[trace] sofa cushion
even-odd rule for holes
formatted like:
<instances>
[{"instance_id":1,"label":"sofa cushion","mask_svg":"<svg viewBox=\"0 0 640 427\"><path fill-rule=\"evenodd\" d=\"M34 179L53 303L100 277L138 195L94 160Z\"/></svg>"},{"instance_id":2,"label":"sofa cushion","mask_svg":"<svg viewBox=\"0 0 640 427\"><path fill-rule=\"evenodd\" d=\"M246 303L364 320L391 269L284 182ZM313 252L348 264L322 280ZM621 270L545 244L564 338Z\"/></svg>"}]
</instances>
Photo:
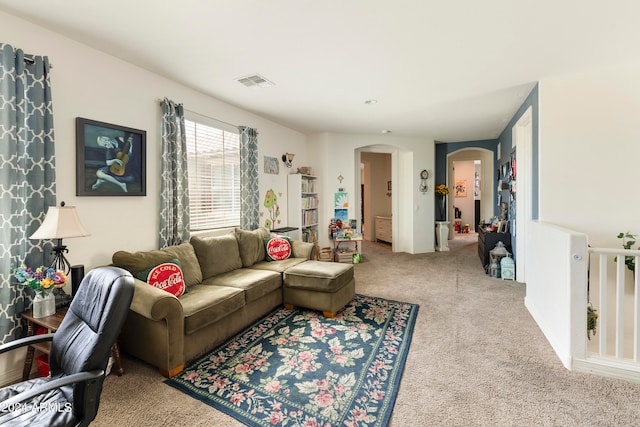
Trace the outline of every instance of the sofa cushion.
<instances>
[{"instance_id":1,"label":"sofa cushion","mask_svg":"<svg viewBox=\"0 0 640 427\"><path fill-rule=\"evenodd\" d=\"M265 261L279 261L287 259L291 256L292 251L290 239L284 236L276 236L274 237L270 237L264 238L265 252L266 252Z\"/></svg>"},{"instance_id":2,"label":"sofa cushion","mask_svg":"<svg viewBox=\"0 0 640 427\"><path fill-rule=\"evenodd\" d=\"M242 268L242 261L240 257L238 244L234 233L229 233L224 235L204 238L195 236L189 239L194 248L202 273L203 279L207 279L216 275L228 272L237 269Z\"/></svg>"},{"instance_id":3,"label":"sofa cushion","mask_svg":"<svg viewBox=\"0 0 640 427\"><path fill-rule=\"evenodd\" d=\"M218 286L231 287L244 290L245 299L245 303L249 303L260 298L269 293L280 288L282 284L282 274L273 271L242 268L214 276L202 282L202 286L209 286L214 287Z\"/></svg>"},{"instance_id":4,"label":"sofa cushion","mask_svg":"<svg viewBox=\"0 0 640 427\"><path fill-rule=\"evenodd\" d=\"M314 255L315 244L313 243L296 240L291 240L292 250L292 256L296 258L304 258L310 260Z\"/></svg>"},{"instance_id":5,"label":"sofa cushion","mask_svg":"<svg viewBox=\"0 0 640 427\"><path fill-rule=\"evenodd\" d=\"M266 270L281 273L292 267L305 262L308 259L302 258L292 258L292 257L285 260L279 261L270 262L266 261L259 262L251 266L250 269Z\"/></svg>"},{"instance_id":6,"label":"sofa cushion","mask_svg":"<svg viewBox=\"0 0 640 427\"><path fill-rule=\"evenodd\" d=\"M113 254L112 259L112 263L116 266L126 269L133 275L146 269L169 261L173 259L178 259L182 269L186 286L192 286L202 282L202 275L199 262L193 247L190 243L186 242L179 245L166 247L160 250L143 251L133 252L119 251Z\"/></svg>"},{"instance_id":7,"label":"sofa cushion","mask_svg":"<svg viewBox=\"0 0 640 427\"><path fill-rule=\"evenodd\" d=\"M269 236L269 231L265 228L261 228L251 231L243 230L236 227L235 232L243 267L249 267L257 262L265 260L265 251L263 239Z\"/></svg>"},{"instance_id":8,"label":"sofa cushion","mask_svg":"<svg viewBox=\"0 0 640 427\"><path fill-rule=\"evenodd\" d=\"M354 268L353 264L339 263L329 263L318 261L307 261L286 270L283 275L284 287L289 288L305 289L322 292L332 293L340 290L352 281L354 277Z\"/></svg>"},{"instance_id":9,"label":"sofa cushion","mask_svg":"<svg viewBox=\"0 0 640 427\"><path fill-rule=\"evenodd\" d=\"M200 284L191 288L189 293L184 295L180 299L183 309L185 334L190 334L229 315L231 313L241 308L245 305L245 297L242 289L220 286L208 286Z\"/></svg>"}]
</instances>

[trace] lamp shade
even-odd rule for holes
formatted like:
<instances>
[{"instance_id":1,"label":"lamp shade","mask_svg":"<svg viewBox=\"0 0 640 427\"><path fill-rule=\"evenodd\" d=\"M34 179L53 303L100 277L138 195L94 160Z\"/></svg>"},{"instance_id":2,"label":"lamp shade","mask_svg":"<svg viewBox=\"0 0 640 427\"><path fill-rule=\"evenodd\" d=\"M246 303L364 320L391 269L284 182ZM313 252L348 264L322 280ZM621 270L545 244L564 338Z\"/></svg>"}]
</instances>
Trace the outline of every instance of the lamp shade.
<instances>
[{"instance_id":1,"label":"lamp shade","mask_svg":"<svg viewBox=\"0 0 640 427\"><path fill-rule=\"evenodd\" d=\"M89 232L84 228L79 219L75 206L53 206L48 209L45 219L37 231L28 238L36 240L47 239L57 239L88 236Z\"/></svg>"}]
</instances>

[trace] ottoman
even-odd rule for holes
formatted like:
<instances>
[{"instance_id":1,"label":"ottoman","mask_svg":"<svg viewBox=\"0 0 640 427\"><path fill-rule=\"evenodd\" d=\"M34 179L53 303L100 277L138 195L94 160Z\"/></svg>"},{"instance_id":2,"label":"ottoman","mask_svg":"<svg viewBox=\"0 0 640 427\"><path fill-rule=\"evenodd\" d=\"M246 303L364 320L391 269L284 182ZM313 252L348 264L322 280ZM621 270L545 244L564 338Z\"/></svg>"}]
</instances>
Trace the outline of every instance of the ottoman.
<instances>
[{"instance_id":1,"label":"ottoman","mask_svg":"<svg viewBox=\"0 0 640 427\"><path fill-rule=\"evenodd\" d=\"M315 261L307 261L285 270L283 277L283 300L285 307L291 309L297 306L322 311L325 317L334 317L339 310L352 300L355 294L354 265L350 264Z\"/></svg>"}]
</instances>

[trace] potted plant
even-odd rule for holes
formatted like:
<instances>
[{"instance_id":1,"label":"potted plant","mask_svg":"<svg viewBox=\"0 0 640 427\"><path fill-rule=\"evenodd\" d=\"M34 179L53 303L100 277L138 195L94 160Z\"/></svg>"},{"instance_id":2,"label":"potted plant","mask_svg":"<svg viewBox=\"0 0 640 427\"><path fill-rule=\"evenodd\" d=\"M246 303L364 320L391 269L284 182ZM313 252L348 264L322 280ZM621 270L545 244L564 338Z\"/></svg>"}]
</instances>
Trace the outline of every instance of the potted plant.
<instances>
[{"instance_id":1,"label":"potted plant","mask_svg":"<svg viewBox=\"0 0 640 427\"><path fill-rule=\"evenodd\" d=\"M51 268L43 266L34 269L27 267L24 264L13 270L14 276L20 284L27 286L35 291L35 296L33 300L33 316L36 318L45 317L54 314L56 310L55 302L54 289L64 287L67 278L65 272Z\"/></svg>"},{"instance_id":2,"label":"potted plant","mask_svg":"<svg viewBox=\"0 0 640 427\"><path fill-rule=\"evenodd\" d=\"M622 245L624 249L631 250L633 245L635 244L638 236L629 232L624 233L619 233L616 238L622 239L623 243ZM631 256L625 256L625 264L630 271L635 271L635 257Z\"/></svg>"},{"instance_id":3,"label":"potted plant","mask_svg":"<svg viewBox=\"0 0 640 427\"><path fill-rule=\"evenodd\" d=\"M590 341L591 337L591 333L595 336L596 332L598 314L596 309L594 309L591 303L588 303L587 308L587 336Z\"/></svg>"}]
</instances>

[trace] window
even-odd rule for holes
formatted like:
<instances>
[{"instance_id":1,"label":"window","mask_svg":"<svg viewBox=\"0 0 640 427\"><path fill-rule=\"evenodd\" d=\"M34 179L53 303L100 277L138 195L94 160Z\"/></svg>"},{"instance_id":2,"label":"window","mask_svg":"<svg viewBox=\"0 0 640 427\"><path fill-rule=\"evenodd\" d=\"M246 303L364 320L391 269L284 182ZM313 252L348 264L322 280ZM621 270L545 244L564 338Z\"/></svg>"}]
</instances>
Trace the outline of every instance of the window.
<instances>
[{"instance_id":1,"label":"window","mask_svg":"<svg viewBox=\"0 0 640 427\"><path fill-rule=\"evenodd\" d=\"M238 133L185 119L188 162L189 191L190 195L191 231L195 231L240 226L240 168L239 137Z\"/></svg>"}]
</instances>

